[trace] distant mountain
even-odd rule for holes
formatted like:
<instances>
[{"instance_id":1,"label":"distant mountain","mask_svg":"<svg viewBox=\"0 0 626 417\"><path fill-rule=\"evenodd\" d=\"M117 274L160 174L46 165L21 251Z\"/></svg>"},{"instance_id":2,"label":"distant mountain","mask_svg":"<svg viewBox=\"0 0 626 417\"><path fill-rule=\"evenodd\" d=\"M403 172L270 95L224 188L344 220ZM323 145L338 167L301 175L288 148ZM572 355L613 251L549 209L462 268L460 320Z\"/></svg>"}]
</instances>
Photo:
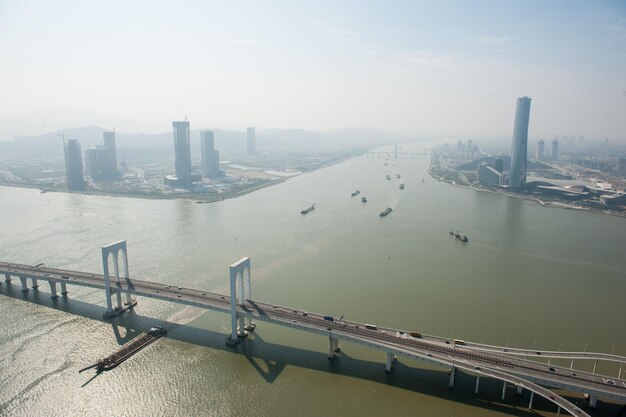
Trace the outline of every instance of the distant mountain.
<instances>
[{"instance_id":1,"label":"distant mountain","mask_svg":"<svg viewBox=\"0 0 626 417\"><path fill-rule=\"evenodd\" d=\"M364 150L376 146L413 140L410 136L393 134L373 129L348 129L334 130L326 133L309 131L300 129L265 129L257 132L256 145L258 151L287 152L305 153L310 152L339 152ZM22 158L63 157L62 134L67 139L78 139L83 149L102 144L102 134L106 129L96 126L87 126L57 130L37 136L19 137L11 141L0 142L0 156ZM172 132L153 134L135 134L116 132L116 144L119 150L132 149L135 154L141 149L152 150L151 154L173 155L174 151ZM246 149L246 133L242 131L233 131L217 129L191 130L191 154L200 154L200 130L211 130L215 132L215 148L224 152Z\"/></svg>"}]
</instances>

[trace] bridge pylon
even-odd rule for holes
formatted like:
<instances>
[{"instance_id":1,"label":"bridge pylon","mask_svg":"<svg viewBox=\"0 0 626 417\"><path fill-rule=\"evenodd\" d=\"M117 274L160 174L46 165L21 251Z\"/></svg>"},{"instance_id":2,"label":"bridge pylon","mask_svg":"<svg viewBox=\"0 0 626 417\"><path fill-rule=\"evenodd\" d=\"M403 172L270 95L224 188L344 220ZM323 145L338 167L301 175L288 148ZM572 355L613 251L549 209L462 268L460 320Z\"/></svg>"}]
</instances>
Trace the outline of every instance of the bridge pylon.
<instances>
[{"instance_id":1,"label":"bridge pylon","mask_svg":"<svg viewBox=\"0 0 626 417\"><path fill-rule=\"evenodd\" d=\"M231 334L227 340L227 344L232 346L240 342L240 338L247 337L249 331L253 331L256 326L254 322L250 319L245 320L245 317L237 312L237 304L245 310L245 300L251 300L251 263L249 257L245 257L230 265L230 293L231 315Z\"/></svg>"},{"instance_id":2,"label":"bridge pylon","mask_svg":"<svg viewBox=\"0 0 626 417\"><path fill-rule=\"evenodd\" d=\"M122 289L120 279L119 257L120 251L123 259L124 275L128 290L131 286L129 275L127 249L126 240L107 245L102 247L103 271L105 286L105 293L107 306L107 310L104 314L105 317L110 317L121 314L136 305L136 301L131 299L130 291L126 290L126 302L122 305ZM112 255L115 280L115 292L117 300L117 306L113 310L111 296L113 292L111 288L111 283L109 271L109 256Z\"/></svg>"}]
</instances>

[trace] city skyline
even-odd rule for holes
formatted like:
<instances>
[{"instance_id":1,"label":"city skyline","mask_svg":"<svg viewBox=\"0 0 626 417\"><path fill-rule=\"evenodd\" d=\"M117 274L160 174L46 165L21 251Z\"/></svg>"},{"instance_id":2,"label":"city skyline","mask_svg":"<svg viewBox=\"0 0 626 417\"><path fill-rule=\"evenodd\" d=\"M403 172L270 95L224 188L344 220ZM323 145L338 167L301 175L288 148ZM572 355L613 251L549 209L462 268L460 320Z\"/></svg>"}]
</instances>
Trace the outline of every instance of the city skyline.
<instances>
[{"instance_id":1,"label":"city skyline","mask_svg":"<svg viewBox=\"0 0 626 417\"><path fill-rule=\"evenodd\" d=\"M426 135L508 136L506 117L513 110L509 98L527 94L539 100L534 109L534 137L551 137L555 132L625 140L626 87L621 74L626 73L626 11L620 2L577 3L576 8L563 1L547 3L534 1L517 5L480 2L471 6L458 1L438 4L400 2L392 9L373 2L321 3L312 7L272 2L238 8L230 5L208 5L191 1L185 9L166 3L154 8L114 2L87 8L74 1L21 3L5 1L0 16L0 45L12 59L0 71L0 83L5 99L0 105L0 138L41 133L44 125L64 127L96 124L137 132L165 131L168 121L189 115L197 125L242 129L249 123L261 128L299 128L320 131L331 129L368 127ZM46 76L40 76L37 63L46 62ZM140 27L136 26L137 16L142 16ZM206 95L216 98L207 103Z\"/></svg>"}]
</instances>

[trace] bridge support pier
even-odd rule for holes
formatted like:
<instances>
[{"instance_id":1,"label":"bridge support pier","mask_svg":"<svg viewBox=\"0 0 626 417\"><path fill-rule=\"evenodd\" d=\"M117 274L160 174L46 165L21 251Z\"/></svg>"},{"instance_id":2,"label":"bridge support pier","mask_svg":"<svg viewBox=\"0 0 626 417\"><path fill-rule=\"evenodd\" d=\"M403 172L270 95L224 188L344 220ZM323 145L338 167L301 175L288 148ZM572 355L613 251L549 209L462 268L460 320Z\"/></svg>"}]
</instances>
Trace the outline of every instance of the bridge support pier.
<instances>
[{"instance_id":1,"label":"bridge support pier","mask_svg":"<svg viewBox=\"0 0 626 417\"><path fill-rule=\"evenodd\" d=\"M329 336L329 350L328 359L330 360L334 360L338 356L334 353L339 352L338 339L334 338L331 336Z\"/></svg>"},{"instance_id":2,"label":"bridge support pier","mask_svg":"<svg viewBox=\"0 0 626 417\"><path fill-rule=\"evenodd\" d=\"M67 284L65 282L61 282L61 295L66 296L67 296L68 293L67 288Z\"/></svg>"},{"instance_id":3,"label":"bridge support pier","mask_svg":"<svg viewBox=\"0 0 626 417\"><path fill-rule=\"evenodd\" d=\"M390 352L387 352L386 355L386 364L385 371L388 373L390 373L394 364L396 363L397 359L397 357Z\"/></svg>"},{"instance_id":4,"label":"bridge support pier","mask_svg":"<svg viewBox=\"0 0 626 417\"><path fill-rule=\"evenodd\" d=\"M22 288L22 290L20 291L24 292L24 293L29 291L28 284L27 286L27 281L26 277L24 277L20 276L19 278L21 282Z\"/></svg>"},{"instance_id":5,"label":"bridge support pier","mask_svg":"<svg viewBox=\"0 0 626 417\"><path fill-rule=\"evenodd\" d=\"M523 392L523 387L519 385L516 388L516 395L518 396L522 396Z\"/></svg>"},{"instance_id":6,"label":"bridge support pier","mask_svg":"<svg viewBox=\"0 0 626 417\"><path fill-rule=\"evenodd\" d=\"M592 374L594 374L595 376L598 361L596 359L594 362L593 370Z\"/></svg>"},{"instance_id":7,"label":"bridge support pier","mask_svg":"<svg viewBox=\"0 0 626 417\"><path fill-rule=\"evenodd\" d=\"M50 283L51 299L55 299L58 298L57 291L56 282L49 281L49 285Z\"/></svg>"},{"instance_id":8,"label":"bridge support pier","mask_svg":"<svg viewBox=\"0 0 626 417\"><path fill-rule=\"evenodd\" d=\"M11 282L11 275L9 274L5 274L5 281L7 284Z\"/></svg>"},{"instance_id":9,"label":"bridge support pier","mask_svg":"<svg viewBox=\"0 0 626 417\"><path fill-rule=\"evenodd\" d=\"M110 317L118 315L132 308L136 305L136 301L131 300L130 291L132 287L129 276L128 259L126 241L120 241L102 247L103 271L105 286L105 296L107 305L107 309L103 316ZM124 278L127 285L125 307L122 303L122 288L120 280L119 255L121 251L124 263ZM108 259L112 255L115 280L115 288L113 291L111 287ZM111 296L114 292L116 293L117 305L113 310Z\"/></svg>"},{"instance_id":10,"label":"bridge support pier","mask_svg":"<svg viewBox=\"0 0 626 417\"><path fill-rule=\"evenodd\" d=\"M561 408L559 405L558 407L556 416L558 416L556 417L560 416L561 412Z\"/></svg>"},{"instance_id":11,"label":"bridge support pier","mask_svg":"<svg viewBox=\"0 0 626 417\"><path fill-rule=\"evenodd\" d=\"M475 394L478 394L479 392L480 375L477 375L476 379L475 390Z\"/></svg>"},{"instance_id":12,"label":"bridge support pier","mask_svg":"<svg viewBox=\"0 0 626 417\"><path fill-rule=\"evenodd\" d=\"M588 398L588 407L592 409L598 408L597 407L597 397L593 396L590 395Z\"/></svg>"},{"instance_id":13,"label":"bridge support pier","mask_svg":"<svg viewBox=\"0 0 626 417\"><path fill-rule=\"evenodd\" d=\"M32 278L32 288L36 290L37 290L39 286L38 281L36 278Z\"/></svg>"},{"instance_id":14,"label":"bridge support pier","mask_svg":"<svg viewBox=\"0 0 626 417\"><path fill-rule=\"evenodd\" d=\"M528 409L531 410L532 410L533 401L534 397L534 393L535 392L531 391L529 403Z\"/></svg>"},{"instance_id":15,"label":"bridge support pier","mask_svg":"<svg viewBox=\"0 0 626 417\"><path fill-rule=\"evenodd\" d=\"M456 367L453 366L449 371L449 379L448 388L454 388L455 384L455 381Z\"/></svg>"},{"instance_id":16,"label":"bridge support pier","mask_svg":"<svg viewBox=\"0 0 626 417\"><path fill-rule=\"evenodd\" d=\"M506 389L507 384L505 380L503 383L502 394L501 398L504 402L505 397Z\"/></svg>"},{"instance_id":17,"label":"bridge support pier","mask_svg":"<svg viewBox=\"0 0 626 417\"><path fill-rule=\"evenodd\" d=\"M238 314L237 308L238 304L242 309L246 310L245 299L251 299L250 258L246 257L230 265L230 294L231 316L231 333L226 342L228 346L234 346L240 342L240 338L244 338L248 334L246 330L254 330L255 324L250 320L247 325L242 314ZM237 281L240 281L240 292L238 295L237 288L238 288ZM245 281L247 280L247 287L248 297L246 297L246 290Z\"/></svg>"}]
</instances>

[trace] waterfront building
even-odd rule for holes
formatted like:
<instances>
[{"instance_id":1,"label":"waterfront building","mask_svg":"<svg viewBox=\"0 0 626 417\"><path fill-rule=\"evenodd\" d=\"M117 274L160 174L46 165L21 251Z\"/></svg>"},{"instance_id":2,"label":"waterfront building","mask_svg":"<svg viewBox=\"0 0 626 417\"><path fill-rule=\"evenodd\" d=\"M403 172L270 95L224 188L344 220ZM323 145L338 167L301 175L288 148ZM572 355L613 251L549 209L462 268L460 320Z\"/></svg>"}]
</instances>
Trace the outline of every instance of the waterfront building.
<instances>
[{"instance_id":1,"label":"waterfront building","mask_svg":"<svg viewBox=\"0 0 626 417\"><path fill-rule=\"evenodd\" d=\"M190 122L186 121L173 121L173 134L175 149L175 173L176 177L175 182L181 185L189 185L191 182L191 173L192 169L190 151Z\"/></svg>"},{"instance_id":2,"label":"waterfront building","mask_svg":"<svg viewBox=\"0 0 626 417\"><path fill-rule=\"evenodd\" d=\"M114 131L104 131L103 134L103 144L108 153L108 155L103 167L103 170L106 176L113 177L117 176L119 174L117 166L116 146L115 133Z\"/></svg>"},{"instance_id":3,"label":"waterfront building","mask_svg":"<svg viewBox=\"0 0 626 417\"><path fill-rule=\"evenodd\" d=\"M539 160L539 161L544 159L545 148L545 144L544 140L539 140L539 142L537 144L537 148L536 159Z\"/></svg>"},{"instance_id":4,"label":"waterfront building","mask_svg":"<svg viewBox=\"0 0 626 417\"><path fill-rule=\"evenodd\" d=\"M526 182L527 168L527 147L528 131L531 99L528 97L519 97L517 101L511 152L511 167L510 172L509 187L514 188L520 188L524 186Z\"/></svg>"},{"instance_id":5,"label":"waterfront building","mask_svg":"<svg viewBox=\"0 0 626 417\"><path fill-rule=\"evenodd\" d=\"M214 131L201 131L201 153L203 170L209 178L213 179L222 176L222 172L219 169L219 151L216 151L214 147Z\"/></svg>"},{"instance_id":6,"label":"waterfront building","mask_svg":"<svg viewBox=\"0 0 626 417\"><path fill-rule=\"evenodd\" d=\"M108 180L115 179L120 175L117 166L115 143L115 136L114 132L103 132L103 140L104 146L92 147L84 151L85 161L85 165L87 173L93 180Z\"/></svg>"},{"instance_id":7,"label":"waterfront building","mask_svg":"<svg viewBox=\"0 0 626 417\"><path fill-rule=\"evenodd\" d=\"M247 130L247 153L250 155L255 155L256 153L256 145L255 140L256 142L255 133L255 128L253 127L248 127Z\"/></svg>"},{"instance_id":8,"label":"waterfront building","mask_svg":"<svg viewBox=\"0 0 626 417\"><path fill-rule=\"evenodd\" d=\"M69 139L66 143L64 140L64 150L66 173L66 182L68 190L83 190L85 187L85 182L83 172L81 149L80 143L75 139Z\"/></svg>"},{"instance_id":9,"label":"waterfront building","mask_svg":"<svg viewBox=\"0 0 626 417\"><path fill-rule=\"evenodd\" d=\"M552 143L552 146L551 159L556 161L557 160L559 159L559 144L558 140L555 139Z\"/></svg>"},{"instance_id":10,"label":"waterfront building","mask_svg":"<svg viewBox=\"0 0 626 417\"><path fill-rule=\"evenodd\" d=\"M494 185L498 185L502 183L502 173L497 170L493 167L489 166L485 161L479 165L478 170L478 176L479 182L486 184Z\"/></svg>"}]
</instances>

